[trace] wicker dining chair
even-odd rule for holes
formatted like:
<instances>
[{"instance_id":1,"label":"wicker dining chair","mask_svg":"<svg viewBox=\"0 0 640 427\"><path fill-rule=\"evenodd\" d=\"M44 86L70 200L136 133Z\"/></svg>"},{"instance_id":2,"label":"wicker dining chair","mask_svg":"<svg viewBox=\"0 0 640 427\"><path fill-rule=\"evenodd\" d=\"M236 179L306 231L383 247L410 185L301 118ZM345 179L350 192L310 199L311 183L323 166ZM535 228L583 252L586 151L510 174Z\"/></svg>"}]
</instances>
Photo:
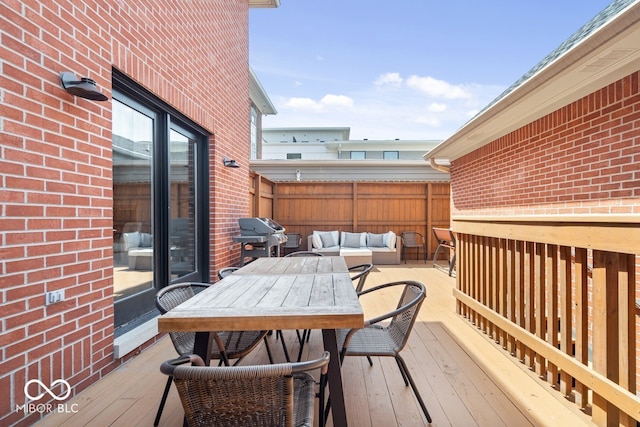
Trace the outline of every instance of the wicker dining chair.
<instances>
[{"instance_id":1,"label":"wicker dining chair","mask_svg":"<svg viewBox=\"0 0 640 427\"><path fill-rule=\"evenodd\" d=\"M297 252L292 252L284 256L285 257L303 257L318 256L322 257L324 255L318 252L308 251L295 251Z\"/></svg>"},{"instance_id":2,"label":"wicker dining chair","mask_svg":"<svg viewBox=\"0 0 640 427\"><path fill-rule=\"evenodd\" d=\"M241 267L223 267L225 268L221 268L218 272L218 278L221 279L222 279L227 276L238 270Z\"/></svg>"},{"instance_id":3,"label":"wicker dining chair","mask_svg":"<svg viewBox=\"0 0 640 427\"><path fill-rule=\"evenodd\" d=\"M339 344L342 348L340 356L342 361L345 356L369 356L394 357L396 361L406 386L410 385L428 422L433 422L407 366L400 353L405 346L407 342L421 306L426 297L425 285L416 281L398 281L375 286L359 293L360 298L365 295L387 290L392 287L402 287L402 293L395 310L365 321L365 327L361 329L337 330ZM384 321L389 321L382 325L379 323Z\"/></svg>"},{"instance_id":4,"label":"wicker dining chair","mask_svg":"<svg viewBox=\"0 0 640 427\"><path fill-rule=\"evenodd\" d=\"M252 351L264 340L270 363L274 363L266 336L269 331L221 331L219 332L211 332L212 340L210 359L218 359L220 364L229 365L231 360L235 360L236 365L243 358ZM154 303L162 315L207 288L210 284L202 283L179 283L162 288L156 295ZM169 334L174 347L178 354L182 356L193 353L195 341L195 332L171 332ZM154 423L154 427L158 425L171 385L171 376L167 381Z\"/></svg>"},{"instance_id":5,"label":"wicker dining chair","mask_svg":"<svg viewBox=\"0 0 640 427\"><path fill-rule=\"evenodd\" d=\"M426 264L427 257L425 241L422 234L418 232L412 231L406 231L401 233L402 249L401 256L406 264L406 249L416 249L416 260L418 260L421 250Z\"/></svg>"},{"instance_id":6,"label":"wicker dining chair","mask_svg":"<svg viewBox=\"0 0 640 427\"><path fill-rule=\"evenodd\" d=\"M348 269L350 273L357 273L350 278L355 283L357 279L357 284L355 289L357 293L361 292L364 287L367 278L372 269L373 269L374 265L370 263L364 263L366 264L361 264L350 267Z\"/></svg>"},{"instance_id":7,"label":"wicker dining chair","mask_svg":"<svg viewBox=\"0 0 640 427\"><path fill-rule=\"evenodd\" d=\"M176 385L185 413L185 419L189 426L215 427L236 426L250 427L255 426L312 426L314 414L315 380L307 371L320 369L319 405L320 425L324 425L324 393L329 357L329 353L325 351L321 358L305 362L250 366L214 367L205 366L201 358L195 355L185 356L165 362L161 366L160 371L172 378Z\"/></svg>"}]
</instances>

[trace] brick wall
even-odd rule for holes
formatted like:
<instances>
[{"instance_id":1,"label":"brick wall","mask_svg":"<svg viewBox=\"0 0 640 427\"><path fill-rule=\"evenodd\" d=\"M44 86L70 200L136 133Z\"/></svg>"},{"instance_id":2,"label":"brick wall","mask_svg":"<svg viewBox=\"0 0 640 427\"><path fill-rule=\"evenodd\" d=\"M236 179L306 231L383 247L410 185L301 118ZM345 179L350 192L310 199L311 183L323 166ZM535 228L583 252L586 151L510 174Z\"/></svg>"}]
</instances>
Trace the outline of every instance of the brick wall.
<instances>
[{"instance_id":1,"label":"brick wall","mask_svg":"<svg viewBox=\"0 0 640 427\"><path fill-rule=\"evenodd\" d=\"M640 71L628 76L509 134L453 162L451 170L452 216L513 215L528 215L561 214L568 215L615 214L636 215L640 213ZM636 310L636 381L640 390L640 311ZM636 299L640 301L640 255L636 254Z\"/></svg>"},{"instance_id":2,"label":"brick wall","mask_svg":"<svg viewBox=\"0 0 640 427\"><path fill-rule=\"evenodd\" d=\"M638 85L639 73L635 73L619 81L521 128L453 162L451 172L453 214L574 214L604 213L621 214L640 213L640 95Z\"/></svg>"},{"instance_id":3,"label":"brick wall","mask_svg":"<svg viewBox=\"0 0 640 427\"><path fill-rule=\"evenodd\" d=\"M48 384L61 377L71 384L74 395L112 370L120 361L113 361L112 198L111 165L111 102L96 102L74 97L59 87L58 73L65 70L95 79L99 88L110 97L112 67L116 67L211 132L210 173L212 265L223 266L239 255L229 252L230 236L237 231L237 217L248 213L249 102L248 85L248 5L246 1L206 0L179 2L144 0L129 2L63 1L49 2L1 2L0 7L0 97L2 101L0 124L0 319L0 425L31 425L41 414L26 415L15 406L25 404L24 384L33 378ZM45 307L44 292L65 289L65 302ZM242 169L222 168L223 156L238 160Z\"/></svg>"}]
</instances>

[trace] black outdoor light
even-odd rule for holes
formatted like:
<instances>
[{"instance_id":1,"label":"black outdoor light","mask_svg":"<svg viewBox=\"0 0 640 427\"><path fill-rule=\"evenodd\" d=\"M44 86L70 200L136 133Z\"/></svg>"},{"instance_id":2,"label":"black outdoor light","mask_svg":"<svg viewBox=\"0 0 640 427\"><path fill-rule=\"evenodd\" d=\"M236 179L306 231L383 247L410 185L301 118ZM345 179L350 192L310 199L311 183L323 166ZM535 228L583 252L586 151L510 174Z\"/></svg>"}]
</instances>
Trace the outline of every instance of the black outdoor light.
<instances>
[{"instance_id":1,"label":"black outdoor light","mask_svg":"<svg viewBox=\"0 0 640 427\"><path fill-rule=\"evenodd\" d=\"M109 98L103 94L97 89L95 81L89 78L83 77L79 80L74 73L66 71L60 73L61 86L69 93L84 98L97 101L107 101Z\"/></svg>"},{"instance_id":2,"label":"black outdoor light","mask_svg":"<svg viewBox=\"0 0 640 427\"><path fill-rule=\"evenodd\" d=\"M223 158L223 163L225 167L235 168L239 168L240 167L237 163L236 160L230 160L226 157Z\"/></svg>"}]
</instances>

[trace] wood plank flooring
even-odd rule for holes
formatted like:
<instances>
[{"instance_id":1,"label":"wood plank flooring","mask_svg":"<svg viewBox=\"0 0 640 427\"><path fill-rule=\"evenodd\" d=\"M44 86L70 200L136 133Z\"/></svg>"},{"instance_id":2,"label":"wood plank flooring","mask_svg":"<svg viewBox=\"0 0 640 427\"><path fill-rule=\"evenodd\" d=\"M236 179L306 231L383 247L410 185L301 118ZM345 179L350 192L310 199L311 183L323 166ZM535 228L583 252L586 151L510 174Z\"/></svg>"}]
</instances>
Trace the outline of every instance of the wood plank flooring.
<instances>
[{"instance_id":1,"label":"wood plank flooring","mask_svg":"<svg viewBox=\"0 0 640 427\"><path fill-rule=\"evenodd\" d=\"M500 350L497 345L455 313L455 304L452 292L456 282L447 274L424 263L410 263L398 266L377 266L369 276L366 286L406 279L422 281L427 286L427 296L408 344L402 353L433 419L432 426L562 426L592 425L588 417L536 379L534 374ZM76 414L51 414L39 422L36 426L152 426L166 379L159 371L160 362L176 356L168 336L69 401L68 405L77 404ZM349 425L358 427L423 426L428 425L409 387L405 387L395 361L390 358L373 358L374 366L370 367L366 358L348 357L343 366L344 382ZM172 389L159 426L182 426L183 413L176 391ZM366 317L371 317L395 307L395 295L387 295L362 301ZM310 345L305 346L303 358L313 358L321 353L321 332L313 330ZM267 363L266 352L260 348L244 360L244 364ZM294 331L285 331L286 342L293 358L297 355L298 347ZM277 359L284 360L282 349L274 334L270 339L270 348Z\"/></svg>"}]
</instances>

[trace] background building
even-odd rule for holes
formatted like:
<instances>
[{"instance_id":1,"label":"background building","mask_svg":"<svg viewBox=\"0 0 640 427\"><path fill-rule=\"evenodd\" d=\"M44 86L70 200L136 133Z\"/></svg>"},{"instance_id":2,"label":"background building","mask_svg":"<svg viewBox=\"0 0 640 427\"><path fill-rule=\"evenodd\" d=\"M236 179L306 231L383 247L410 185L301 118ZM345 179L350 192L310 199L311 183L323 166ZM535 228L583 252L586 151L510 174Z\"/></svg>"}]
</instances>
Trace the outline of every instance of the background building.
<instances>
[{"instance_id":1,"label":"background building","mask_svg":"<svg viewBox=\"0 0 640 427\"><path fill-rule=\"evenodd\" d=\"M442 141L428 140L349 140L350 127L301 128L267 128L263 129L262 154L261 159L266 160L284 159L321 160L341 159L360 160L421 160L423 155Z\"/></svg>"}]
</instances>

